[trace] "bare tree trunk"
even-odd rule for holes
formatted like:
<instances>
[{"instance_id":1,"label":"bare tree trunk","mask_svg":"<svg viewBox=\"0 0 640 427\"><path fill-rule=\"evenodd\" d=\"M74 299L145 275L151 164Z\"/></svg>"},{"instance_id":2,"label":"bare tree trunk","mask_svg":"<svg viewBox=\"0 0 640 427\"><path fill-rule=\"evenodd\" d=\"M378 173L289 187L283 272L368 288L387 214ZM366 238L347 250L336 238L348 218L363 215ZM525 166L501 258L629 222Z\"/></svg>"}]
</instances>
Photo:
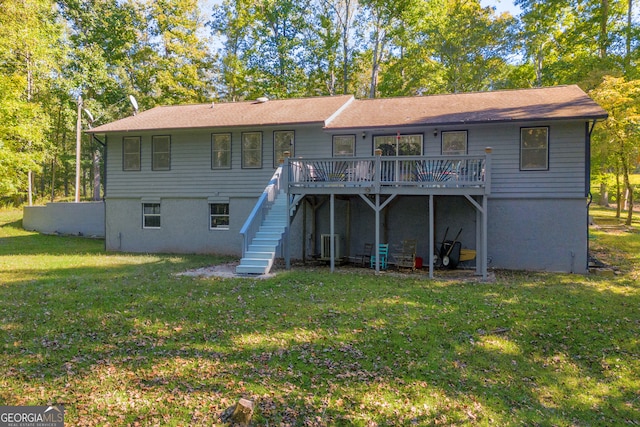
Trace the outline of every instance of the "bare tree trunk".
<instances>
[{"instance_id":1,"label":"bare tree trunk","mask_svg":"<svg viewBox=\"0 0 640 427\"><path fill-rule=\"evenodd\" d=\"M51 202L54 202L55 196L55 189L56 169L56 157L54 156L51 163Z\"/></svg>"},{"instance_id":2,"label":"bare tree trunk","mask_svg":"<svg viewBox=\"0 0 640 427\"><path fill-rule=\"evenodd\" d=\"M626 33L626 44L625 65L628 67L630 63L631 49L632 31L632 18L633 4L633 0L628 0L627 24Z\"/></svg>"},{"instance_id":3,"label":"bare tree trunk","mask_svg":"<svg viewBox=\"0 0 640 427\"><path fill-rule=\"evenodd\" d=\"M599 55L601 59L605 59L607 55L608 41L608 30L609 4L609 0L602 0L602 13L600 25Z\"/></svg>"},{"instance_id":4,"label":"bare tree trunk","mask_svg":"<svg viewBox=\"0 0 640 427\"><path fill-rule=\"evenodd\" d=\"M376 98L376 93L378 76L379 68L378 55L378 51L380 43L379 38L379 30L376 30L376 35L373 53L371 78L370 85L369 98Z\"/></svg>"}]
</instances>

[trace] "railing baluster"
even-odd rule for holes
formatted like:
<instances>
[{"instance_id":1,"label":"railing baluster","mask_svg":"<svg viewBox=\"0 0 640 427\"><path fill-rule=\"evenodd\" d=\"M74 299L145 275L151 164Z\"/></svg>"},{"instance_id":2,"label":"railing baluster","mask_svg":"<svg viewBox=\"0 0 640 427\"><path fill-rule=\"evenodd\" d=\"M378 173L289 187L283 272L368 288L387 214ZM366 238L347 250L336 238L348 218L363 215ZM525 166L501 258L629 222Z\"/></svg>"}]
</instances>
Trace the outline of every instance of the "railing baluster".
<instances>
[{"instance_id":1,"label":"railing baluster","mask_svg":"<svg viewBox=\"0 0 640 427\"><path fill-rule=\"evenodd\" d=\"M288 175L292 186L305 186L320 187L324 185L339 186L360 186L368 182L375 188L391 185L396 186L418 186L425 188L454 187L458 188L469 187L483 187L488 184L486 181L487 155L480 156L407 156L389 157L382 156L359 158L299 159L290 161Z\"/></svg>"}]
</instances>

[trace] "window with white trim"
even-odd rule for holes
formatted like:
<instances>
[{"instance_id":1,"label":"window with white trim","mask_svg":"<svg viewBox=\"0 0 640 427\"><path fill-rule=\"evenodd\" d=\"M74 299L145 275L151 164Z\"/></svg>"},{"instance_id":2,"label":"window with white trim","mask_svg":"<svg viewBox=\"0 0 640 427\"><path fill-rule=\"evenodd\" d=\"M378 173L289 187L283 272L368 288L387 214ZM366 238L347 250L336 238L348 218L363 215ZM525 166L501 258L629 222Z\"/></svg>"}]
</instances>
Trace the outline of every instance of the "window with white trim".
<instances>
[{"instance_id":1,"label":"window with white trim","mask_svg":"<svg viewBox=\"0 0 640 427\"><path fill-rule=\"evenodd\" d=\"M232 137L231 133L220 133L218 134L212 134L212 157L211 164L212 169L231 169L231 157Z\"/></svg>"},{"instance_id":2,"label":"window with white trim","mask_svg":"<svg viewBox=\"0 0 640 427\"><path fill-rule=\"evenodd\" d=\"M520 170L549 170L549 127L527 127L521 129L520 156Z\"/></svg>"},{"instance_id":3,"label":"window with white trim","mask_svg":"<svg viewBox=\"0 0 640 427\"><path fill-rule=\"evenodd\" d=\"M242 148L242 168L262 168L262 132L246 132L242 134L242 140L241 144Z\"/></svg>"},{"instance_id":4,"label":"window with white trim","mask_svg":"<svg viewBox=\"0 0 640 427\"><path fill-rule=\"evenodd\" d=\"M442 155L467 155L467 131L442 131L441 134L442 141L442 145L441 149Z\"/></svg>"},{"instance_id":5,"label":"window with white trim","mask_svg":"<svg viewBox=\"0 0 640 427\"><path fill-rule=\"evenodd\" d=\"M156 229L160 228L161 224L161 219L160 210L161 206L160 203L143 203L143 228L148 229Z\"/></svg>"},{"instance_id":6,"label":"window with white trim","mask_svg":"<svg viewBox=\"0 0 640 427\"><path fill-rule=\"evenodd\" d=\"M156 171L161 170L170 170L171 146L171 142L170 136L152 136L152 170Z\"/></svg>"},{"instance_id":7,"label":"window with white trim","mask_svg":"<svg viewBox=\"0 0 640 427\"><path fill-rule=\"evenodd\" d=\"M230 221L229 208L229 203L210 203L210 228L218 230L228 230Z\"/></svg>"},{"instance_id":8,"label":"window with white trim","mask_svg":"<svg viewBox=\"0 0 640 427\"><path fill-rule=\"evenodd\" d=\"M274 131L273 135L274 139L274 148L273 165L276 169L284 160L285 153L287 150L292 158L294 155L294 151L295 135L294 131Z\"/></svg>"},{"instance_id":9,"label":"window with white trim","mask_svg":"<svg viewBox=\"0 0 640 427\"><path fill-rule=\"evenodd\" d=\"M333 135L333 157L351 157L355 156L355 145L356 135Z\"/></svg>"},{"instance_id":10,"label":"window with white trim","mask_svg":"<svg viewBox=\"0 0 640 427\"><path fill-rule=\"evenodd\" d=\"M141 137L123 137L123 171L141 171Z\"/></svg>"}]
</instances>

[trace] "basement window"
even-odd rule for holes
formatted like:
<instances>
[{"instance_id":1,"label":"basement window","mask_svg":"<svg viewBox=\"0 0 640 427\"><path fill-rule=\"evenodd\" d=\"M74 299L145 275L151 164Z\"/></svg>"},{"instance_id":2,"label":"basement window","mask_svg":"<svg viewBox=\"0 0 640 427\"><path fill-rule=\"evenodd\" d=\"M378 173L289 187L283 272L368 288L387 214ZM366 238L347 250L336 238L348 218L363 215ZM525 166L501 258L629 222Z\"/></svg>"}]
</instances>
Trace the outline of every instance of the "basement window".
<instances>
[{"instance_id":1,"label":"basement window","mask_svg":"<svg viewBox=\"0 0 640 427\"><path fill-rule=\"evenodd\" d=\"M143 203L143 228L148 229L159 229L161 225L161 219L160 210L161 206L160 203Z\"/></svg>"},{"instance_id":2,"label":"basement window","mask_svg":"<svg viewBox=\"0 0 640 427\"><path fill-rule=\"evenodd\" d=\"M230 217L229 212L229 203L210 203L210 228L218 230L228 230L229 228Z\"/></svg>"}]
</instances>

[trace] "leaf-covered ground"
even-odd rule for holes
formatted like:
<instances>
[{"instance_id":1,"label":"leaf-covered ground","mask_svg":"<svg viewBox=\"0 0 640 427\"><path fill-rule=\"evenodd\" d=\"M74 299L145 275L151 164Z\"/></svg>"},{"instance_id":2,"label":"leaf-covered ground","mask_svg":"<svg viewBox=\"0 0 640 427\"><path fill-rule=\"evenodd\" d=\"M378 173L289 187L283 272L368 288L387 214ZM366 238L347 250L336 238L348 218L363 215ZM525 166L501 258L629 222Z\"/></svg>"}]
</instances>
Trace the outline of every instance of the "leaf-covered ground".
<instances>
[{"instance_id":1,"label":"leaf-covered ground","mask_svg":"<svg viewBox=\"0 0 640 427\"><path fill-rule=\"evenodd\" d=\"M620 274L588 276L497 271L494 283L465 282L452 279L427 280L424 275L367 274L354 269L333 274L324 269L296 269L266 280L177 277L178 272L226 260L212 257L104 253L102 241L39 235L21 230L18 211L1 211L0 222L0 405L65 404L67 425L182 425L217 425L221 413L243 396L256 402L254 425L538 425L583 426L639 425L640 402L640 290L637 280L640 235L633 230L617 234L595 229L592 242L603 254L622 253Z\"/></svg>"}]
</instances>

